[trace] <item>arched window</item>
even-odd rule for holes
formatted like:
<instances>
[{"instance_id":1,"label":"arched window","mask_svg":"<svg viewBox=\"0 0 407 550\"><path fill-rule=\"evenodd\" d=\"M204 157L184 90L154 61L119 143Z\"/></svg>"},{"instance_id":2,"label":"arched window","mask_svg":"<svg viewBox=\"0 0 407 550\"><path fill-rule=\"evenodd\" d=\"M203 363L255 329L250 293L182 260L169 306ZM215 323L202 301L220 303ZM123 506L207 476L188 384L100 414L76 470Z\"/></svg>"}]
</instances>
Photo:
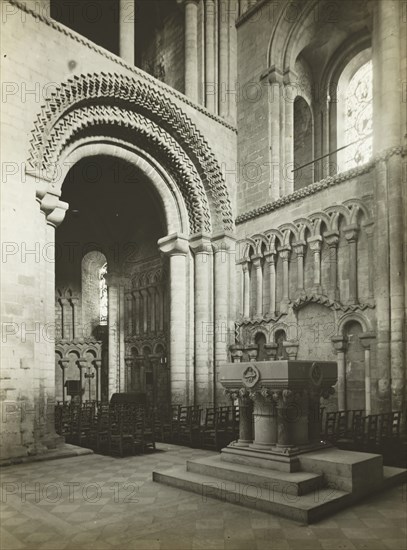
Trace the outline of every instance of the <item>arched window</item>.
<instances>
[{"instance_id":1,"label":"arched window","mask_svg":"<svg viewBox=\"0 0 407 550\"><path fill-rule=\"evenodd\" d=\"M108 296L107 285L105 277L107 273L107 262L99 270L99 287L100 309L100 325L107 325L108 311Z\"/></svg>"},{"instance_id":2,"label":"arched window","mask_svg":"<svg viewBox=\"0 0 407 550\"><path fill-rule=\"evenodd\" d=\"M372 95L372 61L370 60L358 69L350 80L346 91L345 102L345 145L347 146L345 150L345 169L349 169L363 164L369 161L372 155L372 145L373 141L372 136L373 112Z\"/></svg>"},{"instance_id":3,"label":"arched window","mask_svg":"<svg viewBox=\"0 0 407 550\"><path fill-rule=\"evenodd\" d=\"M373 139L372 135L373 117L373 83L373 73L370 47L356 54L342 71L338 81L337 90L337 104L333 102L337 115L337 172L343 172L364 164L371 159Z\"/></svg>"},{"instance_id":4,"label":"arched window","mask_svg":"<svg viewBox=\"0 0 407 550\"><path fill-rule=\"evenodd\" d=\"M96 335L97 329L100 325L107 325L107 315L108 297L106 280L107 268L107 261L105 255L98 251L94 250L87 253L82 260L82 290L81 294L82 298L82 322L84 334L87 337Z\"/></svg>"}]
</instances>

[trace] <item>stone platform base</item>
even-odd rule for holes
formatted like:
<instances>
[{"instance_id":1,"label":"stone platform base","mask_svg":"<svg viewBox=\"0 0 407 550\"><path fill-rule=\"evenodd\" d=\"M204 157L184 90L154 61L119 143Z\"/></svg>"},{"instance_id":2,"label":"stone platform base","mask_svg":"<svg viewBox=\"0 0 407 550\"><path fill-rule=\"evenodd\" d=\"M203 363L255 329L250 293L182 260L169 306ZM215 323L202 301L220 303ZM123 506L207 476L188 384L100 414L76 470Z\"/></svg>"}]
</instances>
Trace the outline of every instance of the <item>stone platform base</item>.
<instances>
[{"instance_id":1,"label":"stone platform base","mask_svg":"<svg viewBox=\"0 0 407 550\"><path fill-rule=\"evenodd\" d=\"M289 518L302 523L311 523L348 506L359 499L393 485L407 481L407 470L382 466L382 456L373 454L357 453L331 448L302 454L294 459L296 465L294 471L278 469L279 463L272 458L268 461L268 468L263 452L260 459L261 467L252 455L255 451L242 451L241 460L237 459L239 451L235 448L231 454L229 446L219 455L186 462L186 467L174 467L168 470L152 472L154 481L201 494L204 499L211 497Z\"/></svg>"},{"instance_id":2,"label":"stone platform base","mask_svg":"<svg viewBox=\"0 0 407 550\"><path fill-rule=\"evenodd\" d=\"M0 467L10 466L13 465L27 463L64 458L93 454L91 449L84 448L69 444L63 443L54 448L43 453L34 455L0 460Z\"/></svg>"}]
</instances>

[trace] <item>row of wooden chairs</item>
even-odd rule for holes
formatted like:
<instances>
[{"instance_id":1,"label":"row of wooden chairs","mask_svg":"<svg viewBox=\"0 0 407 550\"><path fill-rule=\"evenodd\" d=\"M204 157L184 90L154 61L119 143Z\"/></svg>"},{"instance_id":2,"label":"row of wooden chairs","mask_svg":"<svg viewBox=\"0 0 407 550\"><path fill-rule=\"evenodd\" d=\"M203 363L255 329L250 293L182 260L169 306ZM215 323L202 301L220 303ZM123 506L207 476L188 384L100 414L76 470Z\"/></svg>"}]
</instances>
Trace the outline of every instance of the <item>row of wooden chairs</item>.
<instances>
[{"instance_id":1,"label":"row of wooden chairs","mask_svg":"<svg viewBox=\"0 0 407 550\"><path fill-rule=\"evenodd\" d=\"M153 412L146 411L143 406L125 403L119 404L109 404L89 402L79 404L71 403L57 404L55 418L57 433L64 436L67 442L92 449L98 452L122 456L129 454L143 453L155 449L155 421Z\"/></svg>"},{"instance_id":2,"label":"row of wooden chairs","mask_svg":"<svg viewBox=\"0 0 407 550\"><path fill-rule=\"evenodd\" d=\"M348 411L327 412L326 416L324 437L328 440L342 448L346 448L369 452L379 452L383 453L389 445L400 443L401 439L400 434L401 412L397 411L379 414L365 415L363 410L352 410Z\"/></svg>"},{"instance_id":3,"label":"row of wooden chairs","mask_svg":"<svg viewBox=\"0 0 407 550\"><path fill-rule=\"evenodd\" d=\"M204 409L198 406L184 406L178 405L172 407L170 411L164 411L156 419L156 434L157 440L201 448L213 449L218 450L232 441L238 438L239 428L239 409L235 406L227 406L211 407Z\"/></svg>"}]
</instances>

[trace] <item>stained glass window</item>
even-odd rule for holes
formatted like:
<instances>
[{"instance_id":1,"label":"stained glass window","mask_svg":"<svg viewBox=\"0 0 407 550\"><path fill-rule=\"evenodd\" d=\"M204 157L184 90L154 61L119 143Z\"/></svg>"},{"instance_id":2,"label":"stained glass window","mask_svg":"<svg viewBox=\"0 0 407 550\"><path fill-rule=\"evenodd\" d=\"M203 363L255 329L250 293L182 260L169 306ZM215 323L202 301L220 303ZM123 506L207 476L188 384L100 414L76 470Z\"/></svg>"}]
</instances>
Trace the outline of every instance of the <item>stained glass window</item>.
<instances>
[{"instance_id":1,"label":"stained glass window","mask_svg":"<svg viewBox=\"0 0 407 550\"><path fill-rule=\"evenodd\" d=\"M99 293L100 301L100 325L107 325L108 311L108 297L107 286L105 277L107 273L107 262L99 269L99 289L100 295Z\"/></svg>"},{"instance_id":2,"label":"stained glass window","mask_svg":"<svg viewBox=\"0 0 407 550\"><path fill-rule=\"evenodd\" d=\"M372 146L373 142L372 137L373 112L372 97L372 62L368 61L358 69L350 81L347 89L345 103L345 145L350 145L345 150L345 169L347 170L365 163L369 161L372 155Z\"/></svg>"}]
</instances>

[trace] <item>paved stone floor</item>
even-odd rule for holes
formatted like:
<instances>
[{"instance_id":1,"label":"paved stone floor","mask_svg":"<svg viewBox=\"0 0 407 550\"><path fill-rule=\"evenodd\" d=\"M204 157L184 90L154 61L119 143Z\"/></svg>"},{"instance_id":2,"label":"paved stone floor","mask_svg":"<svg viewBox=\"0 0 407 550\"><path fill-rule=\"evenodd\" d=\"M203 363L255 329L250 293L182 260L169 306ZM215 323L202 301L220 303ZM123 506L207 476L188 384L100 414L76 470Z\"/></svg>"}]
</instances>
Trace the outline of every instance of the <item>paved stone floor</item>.
<instances>
[{"instance_id":1,"label":"paved stone floor","mask_svg":"<svg viewBox=\"0 0 407 550\"><path fill-rule=\"evenodd\" d=\"M186 463L186 459L213 454L209 452L171 445L159 444L160 452L152 454L121 459L97 455L90 455L7 467L0 470L2 494L0 550L29 549L162 550L219 549L270 550L301 549L348 550L352 549L377 550L403 550L407 548L406 515L406 487L397 487L311 526L301 526L291 521L180 490L151 482L152 469Z\"/></svg>"}]
</instances>

